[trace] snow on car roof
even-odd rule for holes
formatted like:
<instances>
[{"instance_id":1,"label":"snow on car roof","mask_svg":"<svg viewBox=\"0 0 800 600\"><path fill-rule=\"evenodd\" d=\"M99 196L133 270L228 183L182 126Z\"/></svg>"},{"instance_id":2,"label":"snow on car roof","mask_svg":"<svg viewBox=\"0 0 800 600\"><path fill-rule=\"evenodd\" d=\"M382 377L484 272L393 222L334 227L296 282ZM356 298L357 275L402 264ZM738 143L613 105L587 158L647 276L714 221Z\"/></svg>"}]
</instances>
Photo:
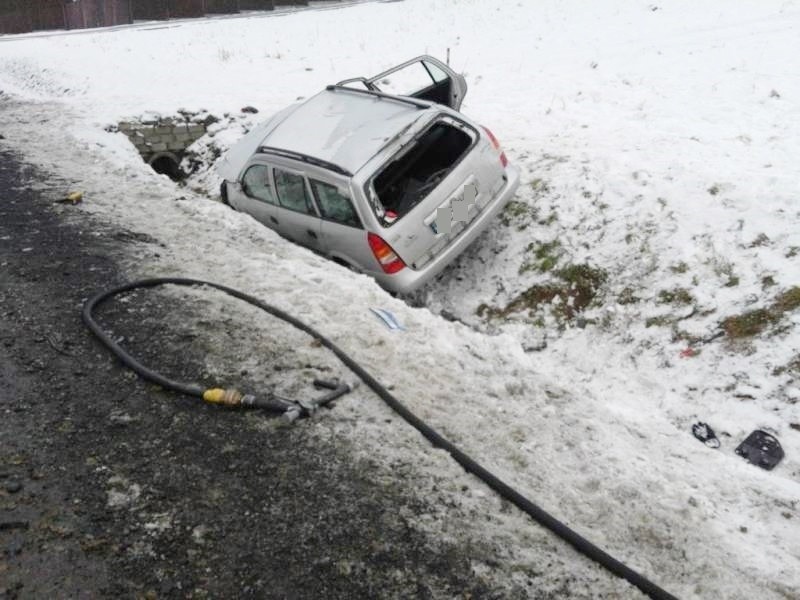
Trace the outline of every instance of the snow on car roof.
<instances>
[{"instance_id":1,"label":"snow on car roof","mask_svg":"<svg viewBox=\"0 0 800 600\"><path fill-rule=\"evenodd\" d=\"M312 97L295 110L264 137L261 145L303 154L328 162L355 173L395 135L417 119L422 113L420 106L389 98L342 89L332 90L326 89Z\"/></svg>"}]
</instances>

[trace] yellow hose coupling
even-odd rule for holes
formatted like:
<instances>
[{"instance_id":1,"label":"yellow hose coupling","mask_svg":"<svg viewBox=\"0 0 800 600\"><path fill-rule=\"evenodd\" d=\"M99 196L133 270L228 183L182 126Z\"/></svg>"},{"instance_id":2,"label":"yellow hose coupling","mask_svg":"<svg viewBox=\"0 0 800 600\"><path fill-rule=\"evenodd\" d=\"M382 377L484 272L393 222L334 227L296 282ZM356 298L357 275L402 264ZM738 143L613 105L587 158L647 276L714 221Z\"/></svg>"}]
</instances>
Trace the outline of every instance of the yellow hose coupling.
<instances>
[{"instance_id":1,"label":"yellow hose coupling","mask_svg":"<svg viewBox=\"0 0 800 600\"><path fill-rule=\"evenodd\" d=\"M238 406L242 403L243 394L235 389L210 388L204 391L203 396L203 400L209 403L215 404L219 404L227 406Z\"/></svg>"}]
</instances>

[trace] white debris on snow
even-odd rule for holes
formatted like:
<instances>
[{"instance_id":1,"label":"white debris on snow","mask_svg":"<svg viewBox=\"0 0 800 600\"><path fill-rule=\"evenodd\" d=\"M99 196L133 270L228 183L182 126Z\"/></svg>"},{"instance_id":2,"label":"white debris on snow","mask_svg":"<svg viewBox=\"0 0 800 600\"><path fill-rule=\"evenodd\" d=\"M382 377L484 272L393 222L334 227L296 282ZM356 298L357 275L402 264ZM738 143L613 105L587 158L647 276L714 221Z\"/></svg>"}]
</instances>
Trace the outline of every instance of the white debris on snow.
<instances>
[{"instance_id":1,"label":"white debris on snow","mask_svg":"<svg viewBox=\"0 0 800 600\"><path fill-rule=\"evenodd\" d=\"M109 478L107 483L109 487L106 491L107 495L107 506L112 509L119 509L129 507L135 503L141 495L141 487L139 484L130 482L126 478L116 475Z\"/></svg>"},{"instance_id":2,"label":"white debris on snow","mask_svg":"<svg viewBox=\"0 0 800 600\"><path fill-rule=\"evenodd\" d=\"M724 318L771 306L780 293L800 284L800 214L795 159L800 153L799 4L793 1L741 2L536 2L409 0L397 3L369 3L333 11L189 22L161 30L138 28L46 38L0 38L0 89L37 105L8 105L17 120L1 125L6 138L27 143L28 156L87 192L79 209L152 236L165 246L136 246L131 267L142 276L175 275L204 278L242 289L294 313L331 337L421 416L510 483L614 555L682 598L792 598L800 594L800 435L800 376L786 367L800 355L800 311L788 311L764 333L735 344L721 337L710 342ZM181 108L221 116L251 104L260 110L253 123L343 77L373 74L419 53L444 56L449 47L453 67L465 73L470 88L462 110L492 128L524 175L516 205L439 282L418 294L427 308L415 308L390 297L364 276L355 275L284 241L257 223L150 172L123 135L104 132L104 127L150 110L173 115ZM499 565L474 564L475 571L498 582L534 581L543 591L570 573L572 596L635 596L503 503L403 424L362 387L319 418L302 424L311 435L331 436L376 465L375 480L405 476L439 507L434 514L406 515L413 525L459 541L470 535L452 515L487 513L471 532L501 547ZM578 320L564 321L548 306L495 319L477 315L481 303L499 310L532 286L551 284L558 269L585 264L606 274L598 296ZM210 311L252 319L254 332L279 347L298 348L298 361L324 361L335 370L336 361L288 329L258 324L261 318L208 294ZM734 455L734 447L757 427L777 435L787 455L773 472L762 471ZM707 421L721 438L721 450L710 450L690 435L692 422ZM407 329L394 336L368 310L372 305L388 309ZM235 127L214 129L222 149L240 133ZM217 185L207 172L191 184L212 191ZM443 309L466 324L438 317ZM259 384L259 363L247 366Z\"/></svg>"},{"instance_id":3,"label":"white debris on snow","mask_svg":"<svg viewBox=\"0 0 800 600\"><path fill-rule=\"evenodd\" d=\"M162 534L172 528L174 515L170 512L163 512L144 516L147 520L143 523L143 527L146 532L152 535L157 535Z\"/></svg>"}]
</instances>

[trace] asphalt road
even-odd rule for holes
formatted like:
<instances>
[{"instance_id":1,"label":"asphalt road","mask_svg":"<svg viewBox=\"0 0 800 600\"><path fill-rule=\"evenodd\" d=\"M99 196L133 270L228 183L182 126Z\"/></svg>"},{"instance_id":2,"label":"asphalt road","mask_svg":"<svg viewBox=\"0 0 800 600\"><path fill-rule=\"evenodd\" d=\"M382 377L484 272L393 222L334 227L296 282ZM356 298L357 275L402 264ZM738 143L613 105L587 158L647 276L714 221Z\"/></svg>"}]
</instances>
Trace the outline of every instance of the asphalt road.
<instances>
[{"instance_id":1,"label":"asphalt road","mask_svg":"<svg viewBox=\"0 0 800 600\"><path fill-rule=\"evenodd\" d=\"M369 461L354 461L343 445L307 435L303 425L247 427L252 416L221 410L157 389L126 372L85 330L79 316L83 300L95 292L126 280L120 257L148 239L95 222L74 207L54 203L70 186L22 163L7 141L0 140L0 553L0 598L485 598L510 596L492 589L470 567L472 548L462 548L419 532L402 517L403 512L429 510L402 482L373 481ZM201 373L202 360L181 335L157 337L154 332L168 331L187 309L157 294L142 293L103 312L102 319L152 365L189 380Z\"/></svg>"}]
</instances>

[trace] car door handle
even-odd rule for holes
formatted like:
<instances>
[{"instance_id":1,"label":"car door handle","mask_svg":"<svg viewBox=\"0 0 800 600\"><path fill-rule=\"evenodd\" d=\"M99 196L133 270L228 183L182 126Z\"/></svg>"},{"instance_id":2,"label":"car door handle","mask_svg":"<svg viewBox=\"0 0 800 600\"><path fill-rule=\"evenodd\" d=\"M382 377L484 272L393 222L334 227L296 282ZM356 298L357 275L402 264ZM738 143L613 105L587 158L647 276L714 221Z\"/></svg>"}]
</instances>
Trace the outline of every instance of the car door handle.
<instances>
[{"instance_id":1,"label":"car door handle","mask_svg":"<svg viewBox=\"0 0 800 600\"><path fill-rule=\"evenodd\" d=\"M277 225L279 224L279 223L278 219L273 216L270 216L270 221Z\"/></svg>"},{"instance_id":2,"label":"car door handle","mask_svg":"<svg viewBox=\"0 0 800 600\"><path fill-rule=\"evenodd\" d=\"M307 230L307 234L312 238L316 240L318 236L317 235L313 230Z\"/></svg>"}]
</instances>

